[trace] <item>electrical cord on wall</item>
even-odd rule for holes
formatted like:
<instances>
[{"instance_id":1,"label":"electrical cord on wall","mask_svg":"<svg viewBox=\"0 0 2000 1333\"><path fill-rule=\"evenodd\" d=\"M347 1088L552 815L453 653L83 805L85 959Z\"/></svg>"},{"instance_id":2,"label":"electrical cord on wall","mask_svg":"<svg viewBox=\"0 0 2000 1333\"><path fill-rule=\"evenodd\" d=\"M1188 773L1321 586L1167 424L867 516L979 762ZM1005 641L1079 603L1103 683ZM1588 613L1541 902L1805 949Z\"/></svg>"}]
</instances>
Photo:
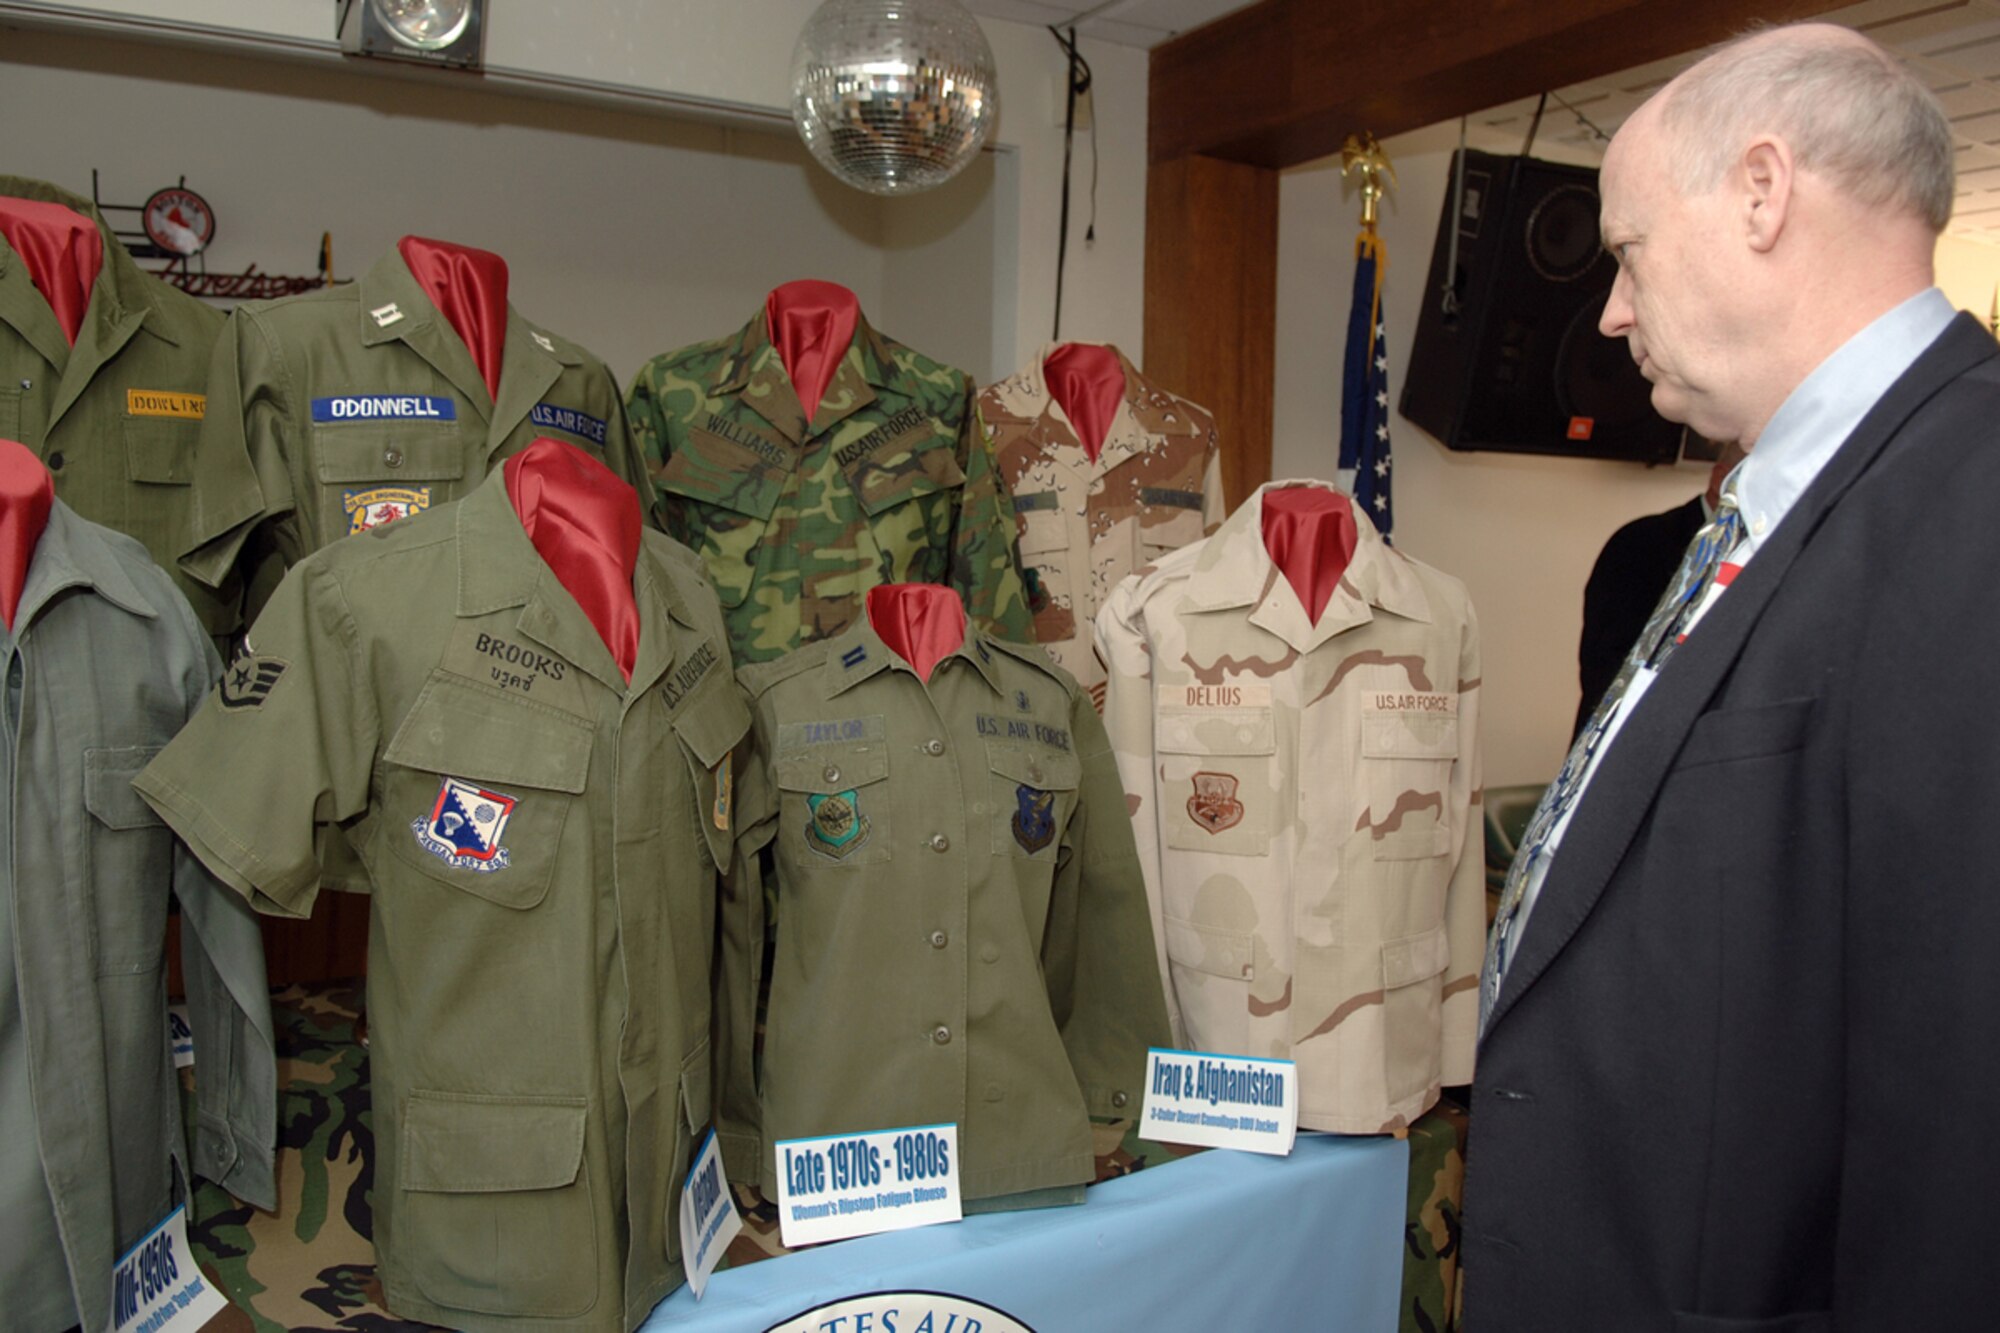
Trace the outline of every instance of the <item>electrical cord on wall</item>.
<instances>
[{"instance_id":1,"label":"electrical cord on wall","mask_svg":"<svg viewBox=\"0 0 2000 1333\"><path fill-rule=\"evenodd\" d=\"M1048 29L1065 53L1068 62L1062 186L1060 204L1053 340L1060 341L1063 284L1066 264L1071 195L1071 179L1077 98L1090 91L1092 75L1089 65L1079 51L1074 26L1066 34L1052 24ZM1092 176L1090 194L1090 218L1085 237L1086 244L1094 242L1098 160L1094 104L1091 117Z\"/></svg>"}]
</instances>

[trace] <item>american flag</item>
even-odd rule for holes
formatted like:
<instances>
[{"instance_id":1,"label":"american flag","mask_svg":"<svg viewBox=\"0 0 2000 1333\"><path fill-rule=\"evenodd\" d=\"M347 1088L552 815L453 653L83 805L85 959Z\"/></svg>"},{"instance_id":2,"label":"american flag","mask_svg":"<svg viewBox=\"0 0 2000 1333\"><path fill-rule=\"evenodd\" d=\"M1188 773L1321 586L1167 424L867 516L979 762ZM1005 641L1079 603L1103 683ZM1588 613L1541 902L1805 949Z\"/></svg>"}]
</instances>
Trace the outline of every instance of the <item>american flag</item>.
<instances>
[{"instance_id":1,"label":"american flag","mask_svg":"<svg viewBox=\"0 0 2000 1333\"><path fill-rule=\"evenodd\" d=\"M1357 237L1354 289L1347 337L1338 468L1340 483L1367 512L1386 541L1393 529L1390 415L1385 328L1382 315L1382 276L1386 268L1386 248L1378 235L1370 228Z\"/></svg>"}]
</instances>

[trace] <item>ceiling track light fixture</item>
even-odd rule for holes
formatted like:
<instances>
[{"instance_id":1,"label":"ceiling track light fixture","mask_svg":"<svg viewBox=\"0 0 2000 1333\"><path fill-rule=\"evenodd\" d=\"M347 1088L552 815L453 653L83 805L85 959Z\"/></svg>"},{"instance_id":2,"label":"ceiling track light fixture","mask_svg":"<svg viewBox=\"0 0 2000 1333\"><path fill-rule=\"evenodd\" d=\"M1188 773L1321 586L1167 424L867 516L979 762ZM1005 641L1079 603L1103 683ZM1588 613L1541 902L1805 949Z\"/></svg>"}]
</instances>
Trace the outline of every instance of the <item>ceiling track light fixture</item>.
<instances>
[{"instance_id":1,"label":"ceiling track light fixture","mask_svg":"<svg viewBox=\"0 0 2000 1333\"><path fill-rule=\"evenodd\" d=\"M466 69L479 69L483 58L483 13L486 0L340 0L337 29L340 46L344 54L396 59Z\"/></svg>"}]
</instances>

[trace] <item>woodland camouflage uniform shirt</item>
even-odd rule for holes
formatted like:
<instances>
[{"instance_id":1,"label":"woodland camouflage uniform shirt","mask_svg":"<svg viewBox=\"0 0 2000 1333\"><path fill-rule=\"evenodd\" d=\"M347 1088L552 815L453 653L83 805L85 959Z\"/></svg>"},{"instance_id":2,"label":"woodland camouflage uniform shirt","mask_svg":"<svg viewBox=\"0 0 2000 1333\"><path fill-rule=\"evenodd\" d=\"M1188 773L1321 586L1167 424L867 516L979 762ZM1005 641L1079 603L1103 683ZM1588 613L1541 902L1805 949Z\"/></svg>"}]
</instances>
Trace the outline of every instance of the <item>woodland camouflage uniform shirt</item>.
<instances>
[{"instance_id":1,"label":"woodland camouflage uniform shirt","mask_svg":"<svg viewBox=\"0 0 2000 1333\"><path fill-rule=\"evenodd\" d=\"M1389 548L1357 507L1358 547L1316 623L1264 547L1261 505L1267 484L1206 540L1173 553L1118 587L1099 615L1096 639L1111 672L1104 717L1130 801L1177 1032L1184 1048L1297 1061L1301 1128L1366 1133L1406 1126L1435 1101L1441 1085L1470 1081L1485 917L1478 743L1479 639L1463 585Z\"/></svg>"},{"instance_id":2,"label":"woodland camouflage uniform shirt","mask_svg":"<svg viewBox=\"0 0 2000 1333\"><path fill-rule=\"evenodd\" d=\"M1019 373L981 391L979 413L1015 514L1022 568L1034 614L1034 637L1102 703L1105 674L1092 645L1094 615L1110 592L1130 573L1214 530L1226 513L1214 419L1207 411L1151 382L1118 352L1125 388L1096 460L1090 458L1063 408L1050 391L1043 367L1058 346L1052 343Z\"/></svg>"},{"instance_id":3,"label":"woodland camouflage uniform shirt","mask_svg":"<svg viewBox=\"0 0 2000 1333\"><path fill-rule=\"evenodd\" d=\"M809 423L761 310L736 334L654 358L635 377L627 407L632 429L655 474L661 527L700 554L721 601L738 663L772 660L803 644L836 635L861 615L865 593L878 584L925 581L957 589L973 622L1004 639L1031 640L1031 619L1015 561L1013 517L976 421L969 378L874 331L864 317Z\"/></svg>"}]
</instances>

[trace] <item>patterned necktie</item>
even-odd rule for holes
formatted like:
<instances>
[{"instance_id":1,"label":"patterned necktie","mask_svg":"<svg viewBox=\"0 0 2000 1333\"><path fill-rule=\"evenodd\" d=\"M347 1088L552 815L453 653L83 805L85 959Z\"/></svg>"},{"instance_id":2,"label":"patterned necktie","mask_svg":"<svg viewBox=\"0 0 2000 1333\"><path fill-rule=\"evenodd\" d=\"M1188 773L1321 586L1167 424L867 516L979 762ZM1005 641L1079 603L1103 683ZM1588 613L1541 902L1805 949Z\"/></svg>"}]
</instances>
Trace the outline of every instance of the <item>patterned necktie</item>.
<instances>
[{"instance_id":1,"label":"patterned necktie","mask_svg":"<svg viewBox=\"0 0 2000 1333\"><path fill-rule=\"evenodd\" d=\"M1479 1032L1483 1036L1517 943L1525 892L1537 865L1548 853L1551 836L1577 801L1594 758L1633 680L1644 668L1657 672L1684 637L1689 623L1716 580L1724 558L1741 540L1744 526L1732 486L1725 486L1714 518L1697 533L1664 596L1655 609L1614 680L1571 749L1555 781L1547 788L1520 842L1505 881L1483 964L1480 998Z\"/></svg>"}]
</instances>

